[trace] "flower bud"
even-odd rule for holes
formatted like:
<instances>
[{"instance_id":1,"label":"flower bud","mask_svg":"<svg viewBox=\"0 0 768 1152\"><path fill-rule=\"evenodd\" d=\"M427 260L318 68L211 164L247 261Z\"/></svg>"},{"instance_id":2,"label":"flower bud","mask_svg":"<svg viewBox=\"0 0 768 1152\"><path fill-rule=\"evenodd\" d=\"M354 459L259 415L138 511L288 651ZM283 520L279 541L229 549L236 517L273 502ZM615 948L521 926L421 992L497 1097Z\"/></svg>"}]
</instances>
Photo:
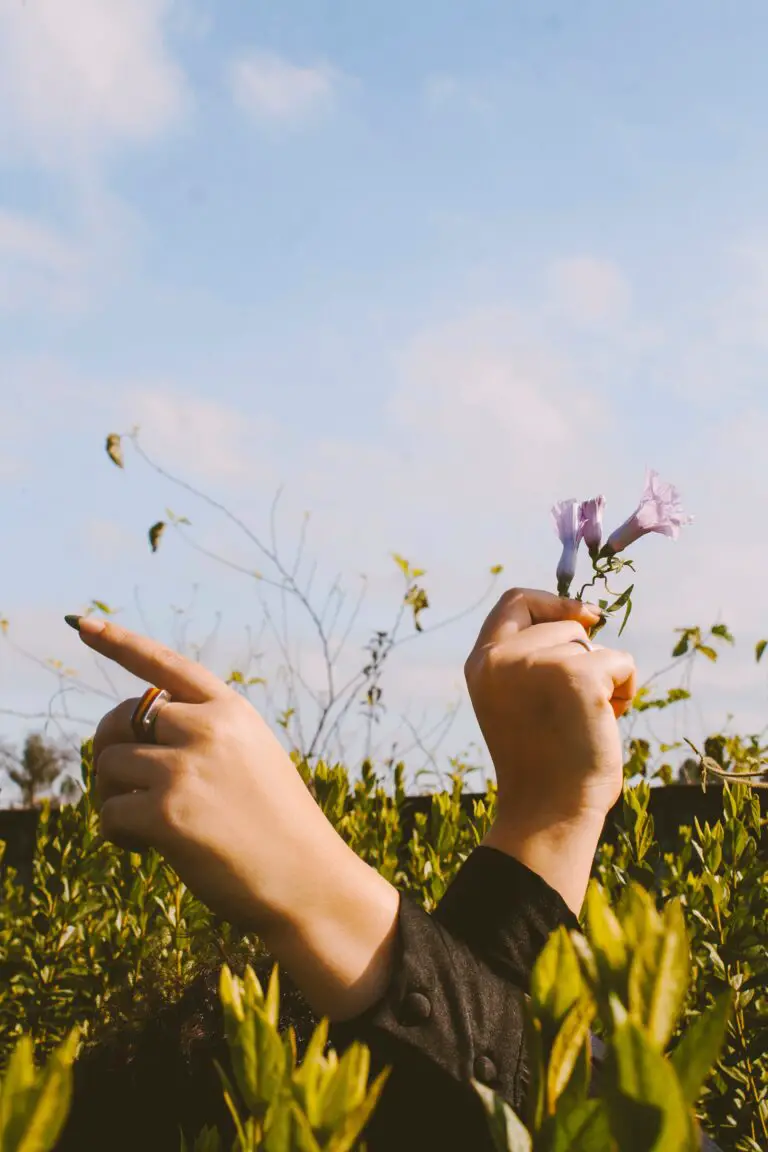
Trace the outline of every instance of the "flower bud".
<instances>
[{"instance_id":1,"label":"flower bud","mask_svg":"<svg viewBox=\"0 0 768 1152\"><path fill-rule=\"evenodd\" d=\"M556 571L558 595L566 596L575 576L577 556L581 535L580 503L575 500L560 501L553 507L551 512L555 530L563 546L561 557Z\"/></svg>"},{"instance_id":2,"label":"flower bud","mask_svg":"<svg viewBox=\"0 0 768 1152\"><path fill-rule=\"evenodd\" d=\"M591 557L596 558L600 550L603 528L603 514L605 506L605 498L600 495L595 498L582 502L579 510L581 529L581 536L585 542Z\"/></svg>"}]
</instances>

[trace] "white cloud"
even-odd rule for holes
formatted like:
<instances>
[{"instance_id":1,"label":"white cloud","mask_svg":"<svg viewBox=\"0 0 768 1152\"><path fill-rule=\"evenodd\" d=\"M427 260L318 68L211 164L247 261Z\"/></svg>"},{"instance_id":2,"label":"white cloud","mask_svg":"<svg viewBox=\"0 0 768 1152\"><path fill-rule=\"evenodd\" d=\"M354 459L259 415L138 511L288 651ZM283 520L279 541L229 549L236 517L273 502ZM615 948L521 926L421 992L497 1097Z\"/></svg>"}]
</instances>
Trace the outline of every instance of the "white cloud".
<instances>
[{"instance_id":1,"label":"white cloud","mask_svg":"<svg viewBox=\"0 0 768 1152\"><path fill-rule=\"evenodd\" d=\"M46 0L24 3L14 0L0 0L0 139L7 153L47 164L66 166L82 162L112 143L150 140L176 121L183 109L188 95L183 75L170 54L163 34L171 0Z\"/></svg>"},{"instance_id":2,"label":"white cloud","mask_svg":"<svg viewBox=\"0 0 768 1152\"><path fill-rule=\"evenodd\" d=\"M555 306L563 312L566 318L577 324L587 326L602 325L623 319L628 313L631 300L630 287L621 269L612 262L587 256L559 260L550 269L550 283Z\"/></svg>"},{"instance_id":3,"label":"white cloud","mask_svg":"<svg viewBox=\"0 0 768 1152\"><path fill-rule=\"evenodd\" d=\"M85 254L74 244L46 224L25 215L8 211L0 207L0 310L15 311L30 306L40 306L71 309L81 304L85 288Z\"/></svg>"},{"instance_id":4,"label":"white cloud","mask_svg":"<svg viewBox=\"0 0 768 1152\"><path fill-rule=\"evenodd\" d=\"M266 418L251 420L240 411L219 402L181 393L162 385L158 387L135 386L121 390L120 407L127 425L139 424L142 443L158 462L172 469L181 468L194 477L238 485L244 483L268 483L272 478L272 466L275 460L274 447L277 433L273 422Z\"/></svg>"},{"instance_id":5,"label":"white cloud","mask_svg":"<svg viewBox=\"0 0 768 1152\"><path fill-rule=\"evenodd\" d=\"M339 73L326 64L307 66L296 65L276 54L254 50L244 54L231 62L229 69L229 83L233 98L240 108L257 119L295 125L302 124L332 108L340 78Z\"/></svg>"}]
</instances>

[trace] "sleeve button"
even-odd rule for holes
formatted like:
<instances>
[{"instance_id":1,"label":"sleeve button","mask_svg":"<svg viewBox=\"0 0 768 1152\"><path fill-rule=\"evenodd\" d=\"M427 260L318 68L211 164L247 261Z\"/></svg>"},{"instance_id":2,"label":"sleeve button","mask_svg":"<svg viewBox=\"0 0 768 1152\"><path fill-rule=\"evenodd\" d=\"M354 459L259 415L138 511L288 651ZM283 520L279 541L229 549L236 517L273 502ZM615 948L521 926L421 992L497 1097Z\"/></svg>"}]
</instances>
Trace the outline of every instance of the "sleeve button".
<instances>
[{"instance_id":1,"label":"sleeve button","mask_svg":"<svg viewBox=\"0 0 768 1152\"><path fill-rule=\"evenodd\" d=\"M488 1056L477 1056L473 1066L474 1076L476 1080L483 1084L488 1085L497 1079L497 1070L495 1064Z\"/></svg>"},{"instance_id":2,"label":"sleeve button","mask_svg":"<svg viewBox=\"0 0 768 1152\"><path fill-rule=\"evenodd\" d=\"M428 997L422 993L416 992L411 992L403 999L400 1015L400 1022L404 1025L416 1025L424 1022L431 1017L432 1006Z\"/></svg>"}]
</instances>

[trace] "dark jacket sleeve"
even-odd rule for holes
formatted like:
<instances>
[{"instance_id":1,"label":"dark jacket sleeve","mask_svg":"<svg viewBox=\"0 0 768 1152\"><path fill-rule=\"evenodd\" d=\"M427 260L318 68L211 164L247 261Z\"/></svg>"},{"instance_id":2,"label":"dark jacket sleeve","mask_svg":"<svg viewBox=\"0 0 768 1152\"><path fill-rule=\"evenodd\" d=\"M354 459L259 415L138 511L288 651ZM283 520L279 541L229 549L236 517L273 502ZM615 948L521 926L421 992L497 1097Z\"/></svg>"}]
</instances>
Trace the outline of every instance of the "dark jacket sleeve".
<instances>
[{"instance_id":1,"label":"dark jacket sleeve","mask_svg":"<svg viewBox=\"0 0 768 1152\"><path fill-rule=\"evenodd\" d=\"M332 1029L331 1040L340 1049L356 1038L370 1046L375 1071L389 1064L393 1071L367 1136L372 1151L432 1148L483 1151L492 1148L483 1111L469 1081L475 1079L491 1087L519 1111L522 1104L525 1065L523 1015L524 992L533 962L552 929L575 920L562 901L538 876L501 853L480 848L468 859L436 913L430 917L411 897L401 896L395 959L389 988L380 1002L362 1016ZM477 904L477 890L491 884Z\"/></svg>"},{"instance_id":2,"label":"dark jacket sleeve","mask_svg":"<svg viewBox=\"0 0 768 1152\"><path fill-rule=\"evenodd\" d=\"M460 940L495 973L527 992L533 966L551 933L562 924L570 930L579 930L579 922L561 896L537 874L512 857L494 848L479 847L466 859L433 915L456 939Z\"/></svg>"}]
</instances>

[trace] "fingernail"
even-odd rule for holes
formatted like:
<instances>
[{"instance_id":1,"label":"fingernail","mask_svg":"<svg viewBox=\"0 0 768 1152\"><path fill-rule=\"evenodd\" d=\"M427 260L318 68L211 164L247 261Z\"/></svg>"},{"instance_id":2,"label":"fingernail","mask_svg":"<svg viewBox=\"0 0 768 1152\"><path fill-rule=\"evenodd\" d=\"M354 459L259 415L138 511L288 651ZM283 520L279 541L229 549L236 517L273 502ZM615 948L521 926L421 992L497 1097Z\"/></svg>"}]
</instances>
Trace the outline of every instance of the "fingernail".
<instances>
[{"instance_id":1,"label":"fingernail","mask_svg":"<svg viewBox=\"0 0 768 1152\"><path fill-rule=\"evenodd\" d=\"M597 617L603 621L606 617L604 610L598 606L590 603L586 603L584 607Z\"/></svg>"},{"instance_id":2,"label":"fingernail","mask_svg":"<svg viewBox=\"0 0 768 1152\"><path fill-rule=\"evenodd\" d=\"M79 632L80 630L80 624L82 617L78 615L68 614L64 618L68 626Z\"/></svg>"}]
</instances>

